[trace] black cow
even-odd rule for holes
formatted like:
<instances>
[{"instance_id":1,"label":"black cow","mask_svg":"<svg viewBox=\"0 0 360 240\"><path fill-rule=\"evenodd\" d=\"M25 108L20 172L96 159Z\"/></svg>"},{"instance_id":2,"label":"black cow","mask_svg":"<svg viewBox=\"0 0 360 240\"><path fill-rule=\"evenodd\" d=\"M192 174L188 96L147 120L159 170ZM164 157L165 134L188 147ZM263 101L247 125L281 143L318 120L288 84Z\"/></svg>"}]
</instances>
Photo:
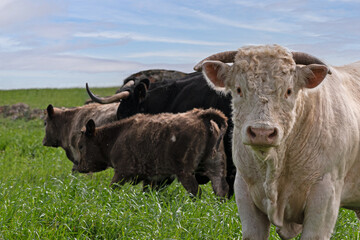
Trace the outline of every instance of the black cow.
<instances>
[{"instance_id":1,"label":"black cow","mask_svg":"<svg viewBox=\"0 0 360 240\"><path fill-rule=\"evenodd\" d=\"M225 95L218 93L210 87L201 73L196 72L188 74L185 78L174 80L165 80L161 82L150 83L149 80L144 79L135 81L133 85L129 84L130 79L126 82L121 92L129 92L124 99L116 99L121 101L117 113L118 120L120 119L131 116L137 113L146 113L153 114L169 112L170 113L178 113L185 112L194 108L200 108L204 109L213 108L217 109L223 112L228 119L228 129L224 137L224 145L227 158L227 181L229 185L229 196L233 196L233 186L236 170L232 160L231 133L233 128L233 124L231 120L231 98L230 94ZM103 103L109 103L108 98L102 98L95 96L86 85L89 96L96 102ZM200 184L206 183L210 179L196 175L197 179Z\"/></svg>"}]
</instances>

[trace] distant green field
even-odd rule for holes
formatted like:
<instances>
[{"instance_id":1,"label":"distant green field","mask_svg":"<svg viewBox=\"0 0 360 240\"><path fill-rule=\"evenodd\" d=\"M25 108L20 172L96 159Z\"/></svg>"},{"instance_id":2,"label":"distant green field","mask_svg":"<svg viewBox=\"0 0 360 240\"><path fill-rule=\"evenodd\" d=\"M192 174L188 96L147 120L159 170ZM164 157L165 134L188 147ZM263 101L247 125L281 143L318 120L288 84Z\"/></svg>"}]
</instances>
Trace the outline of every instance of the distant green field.
<instances>
[{"instance_id":1,"label":"distant green field","mask_svg":"<svg viewBox=\"0 0 360 240\"><path fill-rule=\"evenodd\" d=\"M44 135L44 129L42 120L15 120L0 118L0 239L241 239L241 225L234 198L224 202L218 200L214 195L209 184L202 186L203 192L202 198L195 201L191 199L182 186L176 182L160 192L153 192L143 193L140 185L134 186L127 184L119 190L111 190L108 186L113 173L112 169L90 175L78 174L71 174L72 163L67 159L63 150L41 146ZM18 102L23 102L37 108L45 108L50 102L56 106L64 106L69 107L81 105L87 97L83 89L69 89L57 90L30 90L0 91L0 105L12 104ZM332 239L360 239L359 224L353 211L341 210ZM94 89L94 93L101 95L109 95L115 93L114 89ZM280 239L272 226L270 239Z\"/></svg>"},{"instance_id":2,"label":"distant green field","mask_svg":"<svg viewBox=\"0 0 360 240\"><path fill-rule=\"evenodd\" d=\"M5 105L13 104L22 102L28 104L31 108L35 108L44 109L50 104L57 107L71 107L83 105L85 101L89 98L85 89L86 88L73 88L69 89L40 89L18 90L0 90L0 106ZM114 94L118 88L116 86L112 88L94 88L90 89L97 95L102 96L109 96Z\"/></svg>"}]
</instances>

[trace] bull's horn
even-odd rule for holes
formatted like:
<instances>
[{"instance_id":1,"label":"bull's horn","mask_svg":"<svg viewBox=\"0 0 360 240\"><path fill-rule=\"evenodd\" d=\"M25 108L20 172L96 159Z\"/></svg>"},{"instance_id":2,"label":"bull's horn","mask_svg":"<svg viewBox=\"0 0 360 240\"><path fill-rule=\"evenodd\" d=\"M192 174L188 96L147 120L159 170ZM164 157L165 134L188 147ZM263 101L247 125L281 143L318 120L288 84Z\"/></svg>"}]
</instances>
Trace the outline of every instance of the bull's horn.
<instances>
[{"instance_id":1,"label":"bull's horn","mask_svg":"<svg viewBox=\"0 0 360 240\"><path fill-rule=\"evenodd\" d=\"M128 81L126 84L125 83L123 87L128 87L134 85L135 81L134 83L134 80L132 80Z\"/></svg>"},{"instance_id":2,"label":"bull's horn","mask_svg":"<svg viewBox=\"0 0 360 240\"><path fill-rule=\"evenodd\" d=\"M234 58L237 52L238 51L224 51L226 52L222 52L214 54L204 59L195 65L194 70L198 72L202 70L202 65L204 61L211 60L217 60L226 63L232 63L234 62Z\"/></svg>"},{"instance_id":3,"label":"bull's horn","mask_svg":"<svg viewBox=\"0 0 360 240\"><path fill-rule=\"evenodd\" d=\"M314 64L318 64L327 66L324 62L317 58L309 54L301 52L292 52L293 58L296 64L307 65ZM328 71L328 74L331 74L330 68Z\"/></svg>"},{"instance_id":4,"label":"bull's horn","mask_svg":"<svg viewBox=\"0 0 360 240\"><path fill-rule=\"evenodd\" d=\"M88 93L88 94L93 101L96 102L103 104L106 104L116 102L122 99L126 99L130 95L129 91L125 91L121 92L109 97L98 97L91 92L88 86L88 83L86 83L86 89Z\"/></svg>"}]
</instances>

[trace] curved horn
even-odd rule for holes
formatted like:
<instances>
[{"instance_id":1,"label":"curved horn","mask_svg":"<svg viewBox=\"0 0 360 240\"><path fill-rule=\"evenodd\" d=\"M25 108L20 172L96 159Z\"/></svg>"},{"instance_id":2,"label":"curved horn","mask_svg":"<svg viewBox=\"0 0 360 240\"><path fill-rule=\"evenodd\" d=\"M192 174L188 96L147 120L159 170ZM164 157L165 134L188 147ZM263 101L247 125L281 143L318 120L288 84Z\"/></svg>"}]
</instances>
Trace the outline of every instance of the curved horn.
<instances>
[{"instance_id":1,"label":"curved horn","mask_svg":"<svg viewBox=\"0 0 360 240\"><path fill-rule=\"evenodd\" d=\"M324 62L317 58L309 54L301 52L292 52L293 58L296 64L307 65L314 64L318 64L328 66ZM328 71L328 74L331 74L330 68Z\"/></svg>"},{"instance_id":2,"label":"curved horn","mask_svg":"<svg viewBox=\"0 0 360 240\"><path fill-rule=\"evenodd\" d=\"M134 85L135 81L134 83L134 80L132 80L128 81L125 85L124 83L123 87L128 87Z\"/></svg>"},{"instance_id":3,"label":"curved horn","mask_svg":"<svg viewBox=\"0 0 360 240\"><path fill-rule=\"evenodd\" d=\"M116 102L120 100L121 99L126 99L130 95L129 91L125 91L121 92L109 97L98 97L91 92L88 86L88 83L86 83L86 89L88 93L88 94L93 101L103 104L106 104Z\"/></svg>"},{"instance_id":4,"label":"curved horn","mask_svg":"<svg viewBox=\"0 0 360 240\"><path fill-rule=\"evenodd\" d=\"M234 62L234 58L237 52L238 51L224 51L226 52L222 52L214 54L202 60L198 63L195 65L194 70L198 72L202 70L202 64L204 61L211 60L217 60L226 63L230 63Z\"/></svg>"}]
</instances>

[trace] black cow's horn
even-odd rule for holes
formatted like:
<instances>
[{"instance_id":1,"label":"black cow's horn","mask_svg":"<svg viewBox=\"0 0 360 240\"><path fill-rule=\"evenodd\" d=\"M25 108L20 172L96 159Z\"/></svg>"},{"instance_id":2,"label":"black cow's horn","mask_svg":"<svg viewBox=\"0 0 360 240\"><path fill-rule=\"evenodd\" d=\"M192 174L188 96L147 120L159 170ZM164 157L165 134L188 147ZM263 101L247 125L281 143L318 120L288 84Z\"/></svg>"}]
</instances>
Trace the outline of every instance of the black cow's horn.
<instances>
[{"instance_id":1,"label":"black cow's horn","mask_svg":"<svg viewBox=\"0 0 360 240\"><path fill-rule=\"evenodd\" d=\"M131 80L127 82L123 87L128 87L134 85L135 81L134 83L134 80Z\"/></svg>"},{"instance_id":2,"label":"black cow's horn","mask_svg":"<svg viewBox=\"0 0 360 240\"><path fill-rule=\"evenodd\" d=\"M202 65L204 61L211 60L217 60L226 63L232 63L234 62L234 58L237 52L238 51L224 51L226 52L222 52L214 54L202 60L198 63L195 65L194 70L198 72L202 70Z\"/></svg>"},{"instance_id":3,"label":"black cow's horn","mask_svg":"<svg viewBox=\"0 0 360 240\"><path fill-rule=\"evenodd\" d=\"M293 58L296 64L307 65L314 64L318 64L327 66L324 62L317 58L309 54L301 52L292 52ZM328 71L328 74L331 74L330 68Z\"/></svg>"},{"instance_id":4,"label":"black cow's horn","mask_svg":"<svg viewBox=\"0 0 360 240\"><path fill-rule=\"evenodd\" d=\"M121 92L109 97L98 97L91 92L88 86L88 83L86 83L86 89L88 93L88 94L93 101L98 103L105 104L116 102L120 100L121 99L126 99L130 95L129 91L125 91Z\"/></svg>"}]
</instances>

